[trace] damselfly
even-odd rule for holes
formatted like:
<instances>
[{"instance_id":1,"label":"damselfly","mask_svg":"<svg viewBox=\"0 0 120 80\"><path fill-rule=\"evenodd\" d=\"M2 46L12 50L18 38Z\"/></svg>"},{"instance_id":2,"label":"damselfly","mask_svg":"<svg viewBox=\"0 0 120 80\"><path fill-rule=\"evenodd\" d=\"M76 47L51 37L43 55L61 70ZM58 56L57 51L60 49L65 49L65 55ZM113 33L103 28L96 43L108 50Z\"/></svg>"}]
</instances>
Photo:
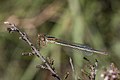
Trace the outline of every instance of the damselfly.
<instances>
[{"instance_id":1,"label":"damselfly","mask_svg":"<svg viewBox=\"0 0 120 80\"><path fill-rule=\"evenodd\" d=\"M38 40L40 46L41 45L46 45L48 42L51 43L57 44L68 47L79 50L89 53L97 53L107 55L107 52L103 51L96 50L90 47L80 44L73 43L69 43L65 41L58 39L54 37L42 34L39 34L38 37L39 42Z\"/></svg>"}]
</instances>

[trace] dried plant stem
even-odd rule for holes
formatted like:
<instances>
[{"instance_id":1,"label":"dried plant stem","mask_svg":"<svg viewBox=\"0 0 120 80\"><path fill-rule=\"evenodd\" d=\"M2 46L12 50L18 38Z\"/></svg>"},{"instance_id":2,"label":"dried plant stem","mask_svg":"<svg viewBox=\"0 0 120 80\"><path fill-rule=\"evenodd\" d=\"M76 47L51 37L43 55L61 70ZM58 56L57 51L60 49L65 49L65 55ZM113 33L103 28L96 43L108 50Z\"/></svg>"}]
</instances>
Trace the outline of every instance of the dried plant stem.
<instances>
[{"instance_id":1,"label":"dried plant stem","mask_svg":"<svg viewBox=\"0 0 120 80\"><path fill-rule=\"evenodd\" d=\"M98 61L99 60L95 59L95 63L93 65L90 60L85 57L84 56L84 60L86 60L87 61L89 65L88 66L90 70L90 72L88 76L90 80L95 80L96 78L97 69L98 65ZM86 74L84 70L83 72Z\"/></svg>"},{"instance_id":2,"label":"dried plant stem","mask_svg":"<svg viewBox=\"0 0 120 80\"><path fill-rule=\"evenodd\" d=\"M37 48L32 44L27 36L28 35L24 33L19 30L16 26L16 25L13 24L9 22L4 22L4 24L6 24L10 26L11 27L7 28L9 32L18 32L19 33L21 37L20 38L26 42L27 44L28 42L28 44L34 52L37 57L39 57L46 66L46 68L52 73L52 77L53 75L56 79L57 77L57 80L61 80L57 73L56 73L46 61L46 60L41 54L39 50L37 50Z\"/></svg>"},{"instance_id":3,"label":"dried plant stem","mask_svg":"<svg viewBox=\"0 0 120 80\"><path fill-rule=\"evenodd\" d=\"M73 65L73 62L71 58L69 58L70 63L72 70L74 78L74 80L77 80L77 75L76 77L75 69Z\"/></svg>"}]
</instances>

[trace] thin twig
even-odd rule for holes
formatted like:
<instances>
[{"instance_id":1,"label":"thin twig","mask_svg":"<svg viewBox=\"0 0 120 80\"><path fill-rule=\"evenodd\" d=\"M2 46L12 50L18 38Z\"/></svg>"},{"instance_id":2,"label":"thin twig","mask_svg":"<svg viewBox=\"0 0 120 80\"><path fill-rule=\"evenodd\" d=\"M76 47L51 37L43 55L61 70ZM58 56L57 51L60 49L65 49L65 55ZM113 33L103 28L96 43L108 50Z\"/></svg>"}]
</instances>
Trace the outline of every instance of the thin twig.
<instances>
[{"instance_id":1,"label":"thin twig","mask_svg":"<svg viewBox=\"0 0 120 80\"><path fill-rule=\"evenodd\" d=\"M53 75L56 79L57 77L57 80L61 80L57 73L56 73L46 61L46 60L41 54L39 50L37 50L37 48L32 44L27 36L27 34L20 31L16 26L16 25L9 22L5 22L3 23L10 26L10 27L6 29L11 33L12 32L18 32L19 33L21 37L19 37L23 40L31 47L32 51L34 51L35 55L42 60L42 61L46 66L48 70L52 73L52 77Z\"/></svg>"},{"instance_id":2,"label":"thin twig","mask_svg":"<svg viewBox=\"0 0 120 80\"><path fill-rule=\"evenodd\" d=\"M75 73L75 71L72 60L70 57L70 62L73 73Z\"/></svg>"},{"instance_id":3,"label":"thin twig","mask_svg":"<svg viewBox=\"0 0 120 80\"><path fill-rule=\"evenodd\" d=\"M69 72L66 72L66 73L63 80L66 80L68 78L69 74Z\"/></svg>"},{"instance_id":4,"label":"thin twig","mask_svg":"<svg viewBox=\"0 0 120 80\"><path fill-rule=\"evenodd\" d=\"M75 68L74 68L72 59L71 58L69 59L70 63L73 73L74 79L77 80L77 78L75 72Z\"/></svg>"}]
</instances>

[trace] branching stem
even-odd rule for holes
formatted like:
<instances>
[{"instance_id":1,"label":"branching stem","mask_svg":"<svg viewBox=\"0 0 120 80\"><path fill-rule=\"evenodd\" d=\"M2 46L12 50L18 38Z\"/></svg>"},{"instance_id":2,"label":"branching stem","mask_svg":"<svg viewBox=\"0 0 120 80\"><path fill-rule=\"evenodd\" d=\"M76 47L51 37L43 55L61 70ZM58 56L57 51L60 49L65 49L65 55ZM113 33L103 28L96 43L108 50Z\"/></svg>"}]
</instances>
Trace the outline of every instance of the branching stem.
<instances>
[{"instance_id":1,"label":"branching stem","mask_svg":"<svg viewBox=\"0 0 120 80\"><path fill-rule=\"evenodd\" d=\"M16 25L9 22L4 22L4 24L9 25L9 28L6 29L11 33L12 32L18 32L20 35L22 40L24 40L31 48L34 52L37 57L39 57L46 66L48 70L52 73L52 77L53 75L56 79L57 77L57 80L61 80L57 73L56 73L46 61L46 60L41 54L39 50L37 50L37 49L31 42L27 36L27 34L23 32L22 32L18 29Z\"/></svg>"}]
</instances>

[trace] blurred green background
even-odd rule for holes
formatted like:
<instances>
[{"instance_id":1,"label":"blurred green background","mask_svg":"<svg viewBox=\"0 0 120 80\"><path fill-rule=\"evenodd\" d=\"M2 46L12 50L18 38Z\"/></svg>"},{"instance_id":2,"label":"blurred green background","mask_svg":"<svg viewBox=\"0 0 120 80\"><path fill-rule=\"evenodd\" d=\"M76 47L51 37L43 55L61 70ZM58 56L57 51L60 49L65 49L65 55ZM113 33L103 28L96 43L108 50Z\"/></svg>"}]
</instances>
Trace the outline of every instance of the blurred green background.
<instances>
[{"instance_id":1,"label":"blurred green background","mask_svg":"<svg viewBox=\"0 0 120 80\"><path fill-rule=\"evenodd\" d=\"M63 78L66 72L70 72L70 74L67 80L74 80L74 76L72 76L73 71L72 73L71 67L69 61L69 57L73 58L73 62L75 69L76 75L80 77L83 77L81 73L81 69L85 68L86 63L83 59L84 55L85 56L94 64L95 59L99 60L98 61L98 69L97 73L96 80L102 80L100 76L101 73L104 68L110 65L110 63L114 63L119 69L120 67L120 16L120 0L0 0L0 80L56 80L51 75L49 71L42 69L36 68L36 65L42 64L41 59L40 61L37 57L31 56L22 56L21 53L24 52L29 52L31 51L29 46L23 41L19 40L19 35L15 34L17 33L9 34L6 29L6 25L3 24L4 21L8 21L17 25L19 29L26 32L36 47L37 47L37 34L40 33L51 35L60 39L62 39L69 42L73 42L82 44L86 44L96 49L109 52L109 55L105 56L106 55L95 54L87 56L82 53L82 52L70 49L71 48L64 47L57 45L53 44L49 44L42 48L41 51L42 55L54 59L54 66L57 72L60 76L62 78Z\"/></svg>"}]
</instances>

